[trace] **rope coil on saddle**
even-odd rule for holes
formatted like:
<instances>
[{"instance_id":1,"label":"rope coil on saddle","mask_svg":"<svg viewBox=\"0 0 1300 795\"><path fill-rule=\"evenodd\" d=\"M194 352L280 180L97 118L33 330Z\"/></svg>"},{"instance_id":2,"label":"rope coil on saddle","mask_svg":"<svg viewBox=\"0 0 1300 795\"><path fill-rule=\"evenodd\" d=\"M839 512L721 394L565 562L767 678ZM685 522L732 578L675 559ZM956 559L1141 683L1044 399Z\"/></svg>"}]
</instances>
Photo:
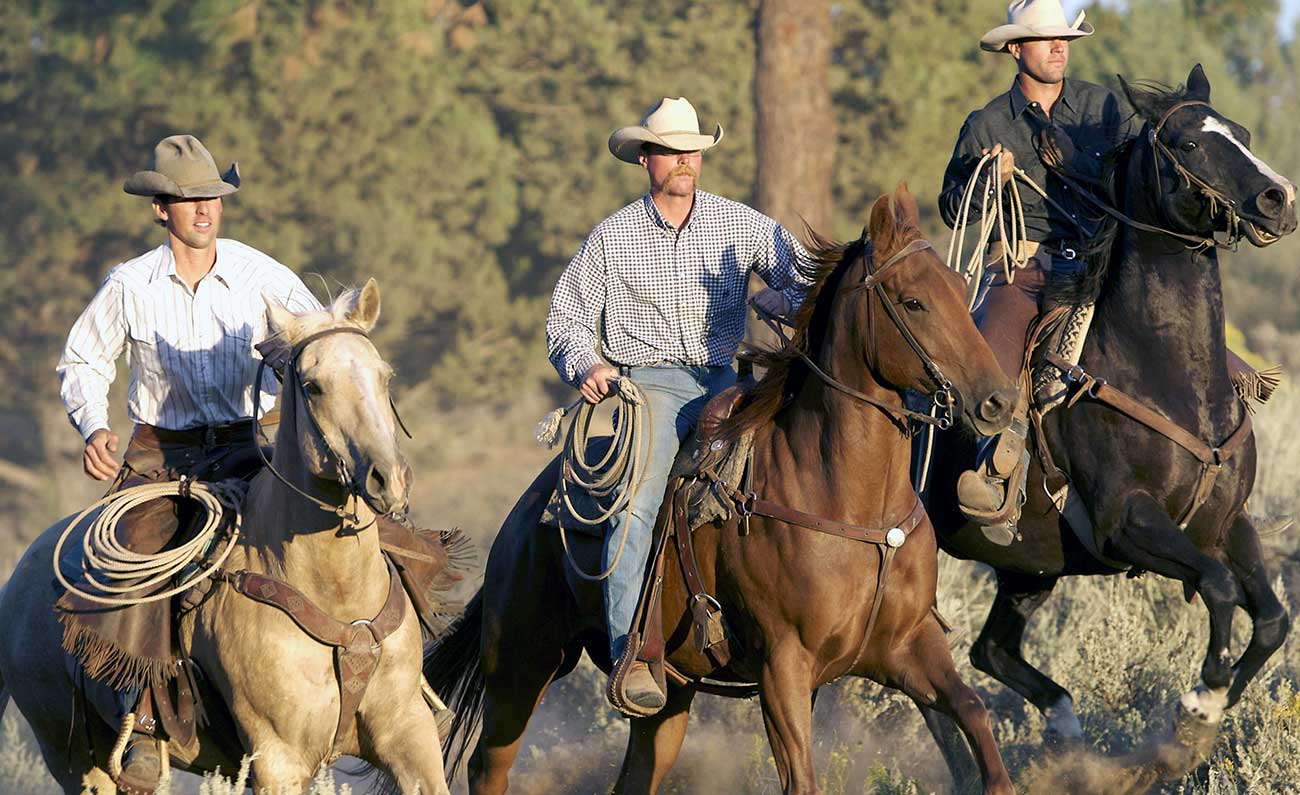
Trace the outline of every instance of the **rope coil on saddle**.
<instances>
[{"instance_id":1,"label":"rope coil on saddle","mask_svg":"<svg viewBox=\"0 0 1300 795\"><path fill-rule=\"evenodd\" d=\"M630 378L624 376L609 381L618 404L610 447L597 462L587 460L591 422L597 405L580 398L568 406L548 414L537 427L536 436L539 442L553 448L564 417L574 412L564 439L561 476L557 488L565 510L579 524L591 527L601 525L629 508L643 483L645 467L651 454L650 444L642 448L648 407L643 393ZM574 558L562 519L556 518L567 561L579 578L589 581L600 581L608 578L619 564L628 538L630 523L624 521L615 555L608 568L594 575L583 570ZM598 504L599 512L594 516L585 516L576 508L568 492L572 486L583 490Z\"/></svg>"},{"instance_id":2,"label":"rope coil on saddle","mask_svg":"<svg viewBox=\"0 0 1300 795\"><path fill-rule=\"evenodd\" d=\"M78 514L61 533L55 547L53 568L57 579L70 593L99 604L125 606L163 600L185 591L217 572L233 549L240 534L242 502L247 485L239 479L210 483L185 478L179 481L142 484L105 496ZM203 524L190 539L174 548L151 554L135 553L118 540L116 530L124 515L133 508L157 499L175 496L198 503L204 514ZM60 564L65 543L90 515L102 507L102 511L91 523L82 540L84 578L99 594L69 582ZM228 528L227 539L224 547L207 565L187 577L184 571L207 553ZM104 595L132 593L145 590L145 595L128 597Z\"/></svg>"}]
</instances>

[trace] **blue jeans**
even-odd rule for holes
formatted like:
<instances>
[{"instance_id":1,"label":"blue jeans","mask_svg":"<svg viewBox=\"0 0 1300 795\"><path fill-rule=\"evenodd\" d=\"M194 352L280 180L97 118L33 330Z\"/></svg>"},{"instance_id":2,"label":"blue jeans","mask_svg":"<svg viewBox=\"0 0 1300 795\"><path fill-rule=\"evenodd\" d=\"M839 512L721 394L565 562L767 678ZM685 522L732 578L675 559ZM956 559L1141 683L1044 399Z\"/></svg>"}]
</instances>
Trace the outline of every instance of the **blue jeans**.
<instances>
[{"instance_id":1,"label":"blue jeans","mask_svg":"<svg viewBox=\"0 0 1300 795\"><path fill-rule=\"evenodd\" d=\"M658 511L666 492L668 475L681 443L694 427L708 399L736 382L736 372L730 367L666 365L630 368L629 376L646 396L648 412L643 415L648 425L644 430L642 449L649 445L650 452L635 499L627 510L610 519L602 561L607 569L613 562L626 523L627 539L617 567L604 582L608 630L612 655L616 658L621 654L633 619L649 554Z\"/></svg>"}]
</instances>

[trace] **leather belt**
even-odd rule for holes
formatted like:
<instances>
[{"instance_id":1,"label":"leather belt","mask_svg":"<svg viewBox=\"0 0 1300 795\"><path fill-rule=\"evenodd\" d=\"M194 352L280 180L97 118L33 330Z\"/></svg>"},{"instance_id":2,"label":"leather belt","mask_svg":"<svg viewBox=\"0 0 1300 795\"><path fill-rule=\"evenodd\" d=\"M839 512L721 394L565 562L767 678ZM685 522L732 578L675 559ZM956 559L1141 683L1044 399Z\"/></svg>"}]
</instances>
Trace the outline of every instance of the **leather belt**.
<instances>
[{"instance_id":1,"label":"leather belt","mask_svg":"<svg viewBox=\"0 0 1300 795\"><path fill-rule=\"evenodd\" d=\"M136 425L132 436L135 440L152 447L174 446L197 447L213 447L249 443L255 439L255 427L252 419L248 419L226 424L201 426L180 430L169 429L145 424ZM278 410L264 414L260 422L264 427L276 425L280 419Z\"/></svg>"}]
</instances>

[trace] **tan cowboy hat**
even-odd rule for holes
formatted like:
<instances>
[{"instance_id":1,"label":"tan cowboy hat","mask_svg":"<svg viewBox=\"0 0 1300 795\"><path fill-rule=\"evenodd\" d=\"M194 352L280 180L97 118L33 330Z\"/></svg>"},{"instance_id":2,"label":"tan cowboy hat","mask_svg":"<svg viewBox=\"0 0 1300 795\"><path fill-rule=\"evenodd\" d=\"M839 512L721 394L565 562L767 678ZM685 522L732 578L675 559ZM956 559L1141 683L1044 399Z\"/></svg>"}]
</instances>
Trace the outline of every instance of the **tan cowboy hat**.
<instances>
[{"instance_id":1,"label":"tan cowboy hat","mask_svg":"<svg viewBox=\"0 0 1300 795\"><path fill-rule=\"evenodd\" d=\"M1060 0L1016 0L1008 6L1007 24L994 28L981 38L980 45L983 50L994 52L1004 52L1008 43L1023 39L1073 39L1091 35L1094 31L1093 25L1084 21L1086 13L1081 10L1072 24L1068 24Z\"/></svg>"},{"instance_id":2,"label":"tan cowboy hat","mask_svg":"<svg viewBox=\"0 0 1300 795\"><path fill-rule=\"evenodd\" d=\"M154 151L154 169L134 173L124 184L123 189L130 194L144 196L166 195L189 199L221 197L235 192L239 188L240 180L237 164L233 163L225 174L220 173L213 157L198 139L191 135L172 135L159 142Z\"/></svg>"},{"instance_id":3,"label":"tan cowboy hat","mask_svg":"<svg viewBox=\"0 0 1300 795\"><path fill-rule=\"evenodd\" d=\"M672 150L688 152L707 149L717 144L723 138L723 130L719 124L712 136L701 134L696 109L684 98L680 97L676 99L663 98L646 112L640 125L624 127L617 130L610 136L608 144L611 153L620 160L630 163L637 163L641 148L646 143L653 143Z\"/></svg>"}]
</instances>

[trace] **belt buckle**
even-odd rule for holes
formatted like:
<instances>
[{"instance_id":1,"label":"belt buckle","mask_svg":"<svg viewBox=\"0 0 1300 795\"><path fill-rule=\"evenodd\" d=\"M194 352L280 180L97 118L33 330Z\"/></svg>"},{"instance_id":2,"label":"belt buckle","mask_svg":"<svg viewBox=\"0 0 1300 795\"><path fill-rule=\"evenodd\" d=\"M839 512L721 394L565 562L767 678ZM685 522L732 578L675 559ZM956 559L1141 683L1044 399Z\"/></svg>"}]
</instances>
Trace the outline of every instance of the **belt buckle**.
<instances>
[{"instance_id":1,"label":"belt buckle","mask_svg":"<svg viewBox=\"0 0 1300 795\"><path fill-rule=\"evenodd\" d=\"M216 426L210 425L205 426L203 434L204 438L204 446L208 448L216 447L217 431Z\"/></svg>"}]
</instances>

